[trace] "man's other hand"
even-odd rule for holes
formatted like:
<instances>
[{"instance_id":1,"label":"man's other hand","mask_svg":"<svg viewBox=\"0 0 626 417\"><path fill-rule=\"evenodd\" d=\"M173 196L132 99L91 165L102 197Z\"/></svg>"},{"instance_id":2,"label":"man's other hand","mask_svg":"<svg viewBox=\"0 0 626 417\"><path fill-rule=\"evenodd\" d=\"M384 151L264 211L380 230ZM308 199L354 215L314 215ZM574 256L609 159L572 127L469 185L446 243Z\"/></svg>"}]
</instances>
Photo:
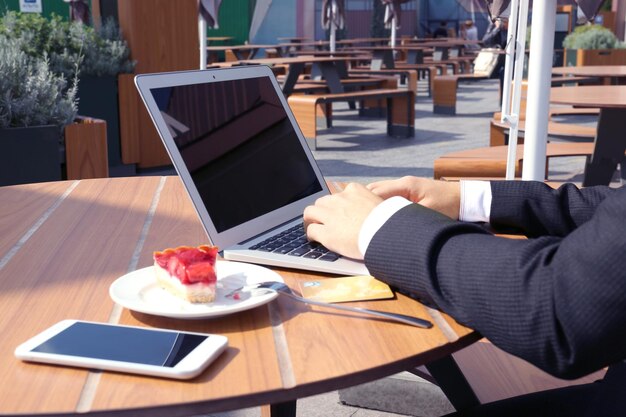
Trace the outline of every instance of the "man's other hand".
<instances>
[{"instance_id":1,"label":"man's other hand","mask_svg":"<svg viewBox=\"0 0 626 417\"><path fill-rule=\"evenodd\" d=\"M419 204L437 211L453 219L458 220L460 207L460 182L455 182L439 181L423 178L407 176L399 179L393 180L380 181L369 184L367 188L384 199L387 199L394 196L400 196Z\"/></svg>"}]
</instances>

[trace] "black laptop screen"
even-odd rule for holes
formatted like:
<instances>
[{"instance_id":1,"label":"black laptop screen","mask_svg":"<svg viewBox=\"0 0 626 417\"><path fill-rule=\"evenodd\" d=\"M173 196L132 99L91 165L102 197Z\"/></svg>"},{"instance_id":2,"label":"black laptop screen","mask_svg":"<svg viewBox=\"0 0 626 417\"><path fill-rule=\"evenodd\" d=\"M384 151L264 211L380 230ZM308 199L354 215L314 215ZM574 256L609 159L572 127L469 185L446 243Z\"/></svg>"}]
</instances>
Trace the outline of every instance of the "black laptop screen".
<instances>
[{"instance_id":1,"label":"black laptop screen","mask_svg":"<svg viewBox=\"0 0 626 417\"><path fill-rule=\"evenodd\" d=\"M222 232L322 190L321 186L271 82L266 76L246 79L152 89L151 92L217 231Z\"/></svg>"}]
</instances>

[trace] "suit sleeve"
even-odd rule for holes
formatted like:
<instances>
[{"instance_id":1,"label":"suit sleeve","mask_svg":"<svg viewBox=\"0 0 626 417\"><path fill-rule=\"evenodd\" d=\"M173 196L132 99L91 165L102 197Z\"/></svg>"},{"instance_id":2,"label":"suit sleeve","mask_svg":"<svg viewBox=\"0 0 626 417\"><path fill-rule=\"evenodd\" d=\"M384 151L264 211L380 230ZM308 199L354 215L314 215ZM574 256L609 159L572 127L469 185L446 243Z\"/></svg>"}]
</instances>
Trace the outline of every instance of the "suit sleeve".
<instances>
[{"instance_id":1,"label":"suit sleeve","mask_svg":"<svg viewBox=\"0 0 626 417\"><path fill-rule=\"evenodd\" d=\"M626 338L623 333L626 326L626 187L601 200L592 214L572 214L571 231L564 236L544 236L526 240L510 239L493 236L477 225L458 222L418 205L409 205L392 216L373 238L365 255L366 266L374 276L448 313L458 321L478 331L499 347L534 364L549 373L564 378L576 378L626 357ZM499 199L503 194L496 190L494 197ZM564 214L578 211L565 208ZM530 211L544 219L535 209ZM519 194L515 198L526 199ZM547 219L543 226L551 224Z\"/></svg>"},{"instance_id":2,"label":"suit sleeve","mask_svg":"<svg viewBox=\"0 0 626 417\"><path fill-rule=\"evenodd\" d=\"M616 192L616 189L605 187L592 187L580 189L572 184L565 184L556 190L541 182L502 181L491 181L492 197L490 224L496 228L516 228L523 232L526 236L535 237L543 235L564 236L592 218L597 206L608 196Z\"/></svg>"}]
</instances>

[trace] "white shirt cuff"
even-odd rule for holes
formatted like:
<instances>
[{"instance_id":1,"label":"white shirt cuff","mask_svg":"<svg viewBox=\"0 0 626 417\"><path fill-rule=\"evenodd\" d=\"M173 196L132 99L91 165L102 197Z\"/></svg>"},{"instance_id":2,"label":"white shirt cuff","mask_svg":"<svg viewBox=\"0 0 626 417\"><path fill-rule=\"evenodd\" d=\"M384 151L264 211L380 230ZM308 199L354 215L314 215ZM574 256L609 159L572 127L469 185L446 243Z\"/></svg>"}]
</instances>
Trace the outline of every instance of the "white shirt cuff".
<instances>
[{"instance_id":1,"label":"white shirt cuff","mask_svg":"<svg viewBox=\"0 0 626 417\"><path fill-rule=\"evenodd\" d=\"M375 208L368 216L364 222L359 233L358 246L362 256L364 257L371 240L376 233L391 216L404 207L412 203L410 201L402 197L396 196L385 200Z\"/></svg>"},{"instance_id":2,"label":"white shirt cuff","mask_svg":"<svg viewBox=\"0 0 626 417\"><path fill-rule=\"evenodd\" d=\"M468 181L460 180L460 205L459 220L469 222L487 222L489 221L492 198L491 187L489 181Z\"/></svg>"}]
</instances>

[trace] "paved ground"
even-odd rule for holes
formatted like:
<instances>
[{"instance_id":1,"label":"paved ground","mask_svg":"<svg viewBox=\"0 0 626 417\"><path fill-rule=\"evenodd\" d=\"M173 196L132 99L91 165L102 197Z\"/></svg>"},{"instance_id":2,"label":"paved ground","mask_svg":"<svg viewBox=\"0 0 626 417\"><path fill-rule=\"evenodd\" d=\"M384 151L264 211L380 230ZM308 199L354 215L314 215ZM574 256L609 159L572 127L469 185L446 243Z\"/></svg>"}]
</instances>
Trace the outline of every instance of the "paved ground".
<instances>
[{"instance_id":1,"label":"paved ground","mask_svg":"<svg viewBox=\"0 0 626 417\"><path fill-rule=\"evenodd\" d=\"M359 118L345 106L335 111L334 127L318 136L318 148L314 153L323 173L329 180L366 182L408 175L432 177L434 160L443 153L488 145L489 120L498 107L498 83L494 80L486 80L470 84L460 84L456 116L436 115L432 114L432 100L424 93L419 94L416 105L416 132L414 138L406 139L389 138L385 135L386 123L381 119L367 119ZM408 373L404 373L353 388L298 400L298 417L387 417L404 415L421 416L439 416L454 410L437 387ZM583 171L584 158L564 158L550 166L550 178L554 180L568 180L579 182ZM259 417L259 408L253 408L211 415L217 417ZM580 119L586 124L595 121Z\"/></svg>"}]
</instances>

